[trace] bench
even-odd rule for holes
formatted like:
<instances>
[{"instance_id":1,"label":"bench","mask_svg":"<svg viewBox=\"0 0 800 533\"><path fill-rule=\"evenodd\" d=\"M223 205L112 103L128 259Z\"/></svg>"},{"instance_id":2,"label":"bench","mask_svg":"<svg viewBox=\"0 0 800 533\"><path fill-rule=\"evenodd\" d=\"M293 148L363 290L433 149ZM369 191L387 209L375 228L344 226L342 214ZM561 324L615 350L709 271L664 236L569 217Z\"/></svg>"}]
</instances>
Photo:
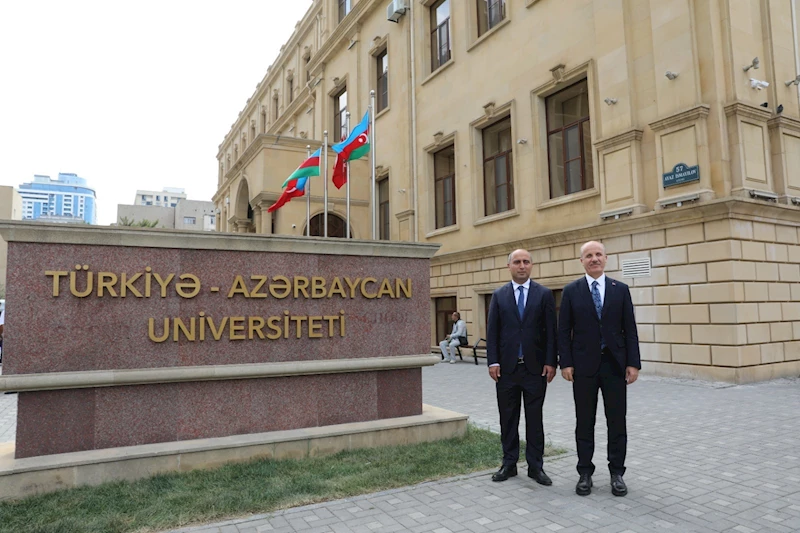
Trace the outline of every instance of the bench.
<instances>
[{"instance_id":1,"label":"bench","mask_svg":"<svg viewBox=\"0 0 800 533\"><path fill-rule=\"evenodd\" d=\"M460 345L456 347L457 354L462 362L463 358L461 350L462 348L467 349L473 349L474 364L478 365L477 349L481 348L480 347L480 343L483 342L485 349L486 339L481 338L473 345L468 344L466 345ZM442 361L444 358L444 354L441 355Z\"/></svg>"}]
</instances>

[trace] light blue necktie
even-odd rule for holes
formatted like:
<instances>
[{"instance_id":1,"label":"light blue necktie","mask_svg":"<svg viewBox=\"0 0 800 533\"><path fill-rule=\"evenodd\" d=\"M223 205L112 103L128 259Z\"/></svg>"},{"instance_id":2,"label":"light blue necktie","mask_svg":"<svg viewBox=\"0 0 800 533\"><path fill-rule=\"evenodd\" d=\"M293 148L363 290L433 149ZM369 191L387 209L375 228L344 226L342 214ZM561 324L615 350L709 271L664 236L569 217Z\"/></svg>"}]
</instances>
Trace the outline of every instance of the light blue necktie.
<instances>
[{"instance_id":1,"label":"light blue necktie","mask_svg":"<svg viewBox=\"0 0 800 533\"><path fill-rule=\"evenodd\" d=\"M598 281L594 280L592 284L592 296L598 319L602 319L602 303L599 291L598 285ZM601 350L605 348L605 343L601 332Z\"/></svg>"},{"instance_id":2,"label":"light blue necktie","mask_svg":"<svg viewBox=\"0 0 800 533\"><path fill-rule=\"evenodd\" d=\"M524 313L525 304L524 291L524 286L521 285L518 287L519 295L517 302L518 312L521 320ZM520 341L519 353L518 358L523 359L522 345Z\"/></svg>"}]
</instances>

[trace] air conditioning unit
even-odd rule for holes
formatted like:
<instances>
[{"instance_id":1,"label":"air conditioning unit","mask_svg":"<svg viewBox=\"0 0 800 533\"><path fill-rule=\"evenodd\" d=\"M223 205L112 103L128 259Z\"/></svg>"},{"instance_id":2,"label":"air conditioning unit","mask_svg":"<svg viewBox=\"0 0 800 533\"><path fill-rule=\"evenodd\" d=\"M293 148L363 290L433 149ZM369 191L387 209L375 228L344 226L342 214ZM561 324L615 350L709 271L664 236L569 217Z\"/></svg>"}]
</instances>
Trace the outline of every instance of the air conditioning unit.
<instances>
[{"instance_id":1,"label":"air conditioning unit","mask_svg":"<svg viewBox=\"0 0 800 533\"><path fill-rule=\"evenodd\" d=\"M392 22L399 22L400 17L405 14L408 8L407 0L391 0L387 8L387 19Z\"/></svg>"}]
</instances>

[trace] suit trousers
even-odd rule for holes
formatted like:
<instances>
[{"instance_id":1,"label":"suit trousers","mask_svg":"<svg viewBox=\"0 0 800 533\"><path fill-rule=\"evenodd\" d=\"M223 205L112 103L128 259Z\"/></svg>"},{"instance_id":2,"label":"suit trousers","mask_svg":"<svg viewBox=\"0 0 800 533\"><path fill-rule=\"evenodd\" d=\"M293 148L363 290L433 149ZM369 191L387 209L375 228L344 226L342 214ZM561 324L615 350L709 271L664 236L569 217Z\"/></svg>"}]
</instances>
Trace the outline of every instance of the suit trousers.
<instances>
[{"instance_id":1,"label":"suit trousers","mask_svg":"<svg viewBox=\"0 0 800 533\"><path fill-rule=\"evenodd\" d=\"M522 399L524 400L526 427L526 458L529 468L541 469L543 465L544 441L542 410L547 385L546 377L532 374L524 364L518 364L512 373L502 372L496 386L497 399L500 417L501 439L503 454L503 466L516 465L519 458L519 425Z\"/></svg>"},{"instance_id":2,"label":"suit trousers","mask_svg":"<svg viewBox=\"0 0 800 533\"><path fill-rule=\"evenodd\" d=\"M607 453L610 473L623 475L625 471L625 463L627 441L626 422L626 391L625 370L620 368L613 356L604 350L598 372L593 376L574 376L573 389L577 421L576 430L576 439L578 458L577 471L581 474L594 474L595 467L592 462L595 446L594 433L598 399L598 388L602 393L608 433Z\"/></svg>"}]
</instances>

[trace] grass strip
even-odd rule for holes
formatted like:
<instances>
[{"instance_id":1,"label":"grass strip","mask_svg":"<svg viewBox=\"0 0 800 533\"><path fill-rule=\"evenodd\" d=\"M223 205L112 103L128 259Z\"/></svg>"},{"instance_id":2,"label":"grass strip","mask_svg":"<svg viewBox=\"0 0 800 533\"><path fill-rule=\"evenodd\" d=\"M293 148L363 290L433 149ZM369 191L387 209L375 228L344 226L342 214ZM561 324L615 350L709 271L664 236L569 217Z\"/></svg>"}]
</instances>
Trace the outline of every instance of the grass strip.
<instances>
[{"instance_id":1,"label":"grass strip","mask_svg":"<svg viewBox=\"0 0 800 533\"><path fill-rule=\"evenodd\" d=\"M395 488L491 468L499 465L502 456L499 435L470 425L465 437L429 443L345 451L331 456L293 460L274 460L262 459L227 465L216 469L160 475L132 482L113 482L94 487L81 487L9 502L0 502L0 532L53 533L113 533L157 531L216 521ZM558 454L563 451L547 447L546 455Z\"/></svg>"}]
</instances>

